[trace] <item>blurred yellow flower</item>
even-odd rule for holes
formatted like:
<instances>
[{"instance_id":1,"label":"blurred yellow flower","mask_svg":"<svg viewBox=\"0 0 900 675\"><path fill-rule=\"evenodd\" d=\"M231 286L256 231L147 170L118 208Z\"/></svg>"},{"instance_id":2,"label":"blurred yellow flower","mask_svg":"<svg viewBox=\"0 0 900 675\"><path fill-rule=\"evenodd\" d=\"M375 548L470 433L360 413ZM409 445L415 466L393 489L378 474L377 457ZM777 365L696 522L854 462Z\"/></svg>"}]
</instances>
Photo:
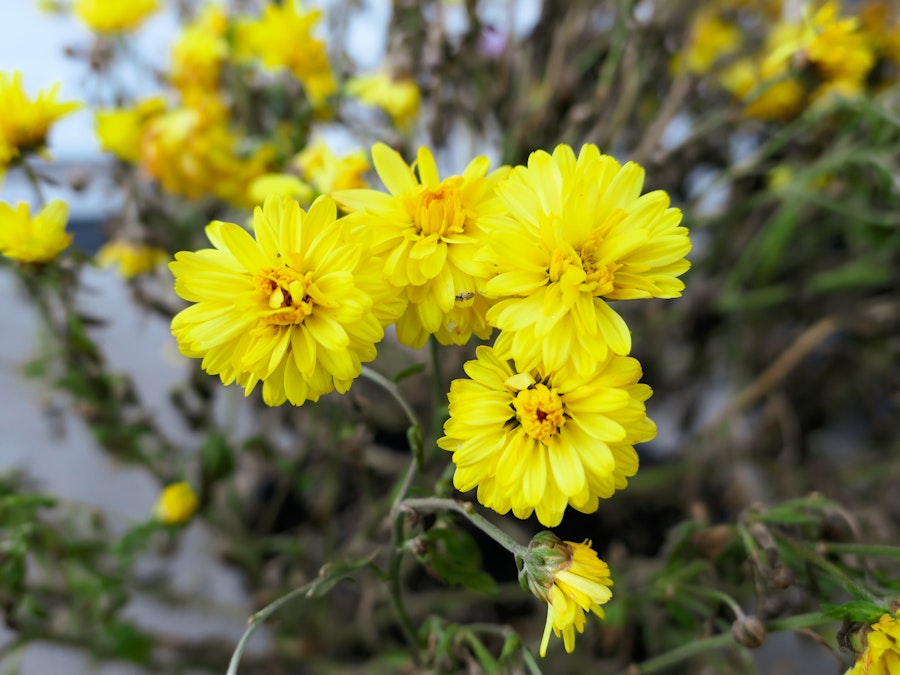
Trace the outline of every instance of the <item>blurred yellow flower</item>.
<instances>
[{"instance_id":1,"label":"blurred yellow flower","mask_svg":"<svg viewBox=\"0 0 900 675\"><path fill-rule=\"evenodd\" d=\"M605 618L605 612L601 606L611 599L612 593L609 587L613 585L607 564L598 557L589 539L579 543L561 540L548 531L536 534L523 557L523 566L520 575L522 584L540 599L548 604L548 613L540 647L540 656L546 656L551 630L558 637L563 637L566 653L573 653L576 632L583 633L587 613L591 612L600 618Z\"/></svg>"},{"instance_id":2,"label":"blurred yellow flower","mask_svg":"<svg viewBox=\"0 0 900 675\"><path fill-rule=\"evenodd\" d=\"M867 638L867 646L852 668L845 675L897 675L900 671L900 621L889 614L884 614L877 623L873 624Z\"/></svg>"},{"instance_id":3,"label":"blurred yellow flower","mask_svg":"<svg viewBox=\"0 0 900 675\"><path fill-rule=\"evenodd\" d=\"M464 492L478 487L477 498L483 505L503 514L511 509L517 518L529 518L534 511L542 524L551 527L560 523L568 506L585 513L595 512L600 500L625 487L638 468L638 457L632 445L653 439L656 425L647 417L644 403L653 393L646 384L639 384L641 366L634 358L611 355L582 376L569 367L559 370L519 368L517 363L501 359L492 347L478 346L475 359L464 364L469 379L453 380L449 397L449 418L437 446L453 453L455 487Z\"/></svg>"},{"instance_id":4,"label":"blurred yellow flower","mask_svg":"<svg viewBox=\"0 0 900 675\"><path fill-rule=\"evenodd\" d=\"M10 161L21 153L38 150L45 145L47 135L52 124L62 117L81 107L81 103L56 101L60 84L55 84L48 90L39 92L35 99L31 99L24 89L21 73L17 71L11 74L0 71L0 161L5 157L6 161L0 168L5 167Z\"/></svg>"},{"instance_id":5,"label":"blurred yellow flower","mask_svg":"<svg viewBox=\"0 0 900 675\"><path fill-rule=\"evenodd\" d=\"M159 0L75 0L73 10L78 17L93 30L99 33L106 33L127 32L136 29L142 22L159 9Z\"/></svg>"},{"instance_id":6,"label":"blurred yellow flower","mask_svg":"<svg viewBox=\"0 0 900 675\"><path fill-rule=\"evenodd\" d=\"M768 81L763 79L758 69L750 59L741 59L724 70L720 77L720 82L724 88L745 103L743 114L750 118L765 120L784 120L789 119L798 113L804 105L806 94L804 87L794 78L785 74L779 75L780 79Z\"/></svg>"},{"instance_id":7,"label":"blurred yellow flower","mask_svg":"<svg viewBox=\"0 0 900 675\"><path fill-rule=\"evenodd\" d=\"M339 158L322 139L305 148L292 161L299 169L302 177L320 193L324 194L342 190L368 188L363 176L371 167L365 151L358 150Z\"/></svg>"},{"instance_id":8,"label":"blurred yellow flower","mask_svg":"<svg viewBox=\"0 0 900 675\"><path fill-rule=\"evenodd\" d=\"M420 90L412 78L396 79L384 71L352 78L347 82L346 89L347 93L358 98L362 102L379 108L385 111L396 126L402 130L408 129L418 116L420 100Z\"/></svg>"},{"instance_id":9,"label":"blurred yellow flower","mask_svg":"<svg viewBox=\"0 0 900 675\"><path fill-rule=\"evenodd\" d=\"M30 263L46 263L52 261L71 243L72 235L65 231L68 218L68 205L60 200L53 200L46 205L33 219L30 215L29 205L20 202L15 209L5 203L0 203L0 254L10 258Z\"/></svg>"},{"instance_id":10,"label":"blurred yellow flower","mask_svg":"<svg viewBox=\"0 0 900 675\"><path fill-rule=\"evenodd\" d=\"M502 211L494 196L492 187L501 172L488 177L489 159L482 156L473 159L463 173L441 180L432 154L426 147L420 147L415 165L419 177L396 151L378 142L372 149L373 163L389 193L362 189L336 191L333 196L344 208L354 212L350 219L372 234L374 255L384 256L384 275L410 299L407 309L397 323L397 336L402 343L420 349L432 333L444 343L463 343L474 333L485 340L492 331L484 317L470 316L473 311L485 311L489 301L472 302L490 271L474 257L484 242L478 221L482 216Z\"/></svg>"},{"instance_id":11,"label":"blurred yellow flower","mask_svg":"<svg viewBox=\"0 0 900 675\"><path fill-rule=\"evenodd\" d=\"M265 66L272 69L287 68L302 84L313 107L319 107L326 97L334 93L336 88L324 41L313 37L312 31L323 15L319 9L303 13L297 0L285 0L281 3L271 3L266 5L260 18L238 22L236 33L236 50L239 55L261 59Z\"/></svg>"},{"instance_id":12,"label":"blurred yellow flower","mask_svg":"<svg viewBox=\"0 0 900 675\"><path fill-rule=\"evenodd\" d=\"M258 204L264 203L269 194L276 194L291 197L302 203L310 203L314 195L314 190L294 174L281 174L271 173L261 175L253 180L250 187L250 198Z\"/></svg>"},{"instance_id":13,"label":"blurred yellow flower","mask_svg":"<svg viewBox=\"0 0 900 675\"><path fill-rule=\"evenodd\" d=\"M816 13L811 22L810 33L805 41L804 46L806 56L815 66L826 81L838 81L843 83L842 90L861 90L869 72L875 64L875 54L860 29L861 24L857 18L840 18L838 2L828 2Z\"/></svg>"},{"instance_id":14,"label":"blurred yellow flower","mask_svg":"<svg viewBox=\"0 0 900 675\"><path fill-rule=\"evenodd\" d=\"M113 240L103 245L97 253L95 259L98 264L105 267L115 266L119 273L127 280L151 271L163 262L169 259L168 253L160 248L125 240Z\"/></svg>"},{"instance_id":15,"label":"blurred yellow flower","mask_svg":"<svg viewBox=\"0 0 900 675\"><path fill-rule=\"evenodd\" d=\"M155 117L148 126L143 138L141 158L141 166L168 191L194 199L212 195L240 207L252 207L254 202L250 194L250 187L256 178L266 173L274 157L274 148L265 144L246 156L239 155L240 136L229 128L227 115L224 106L209 97L203 107L181 107Z\"/></svg>"},{"instance_id":16,"label":"blurred yellow flower","mask_svg":"<svg viewBox=\"0 0 900 675\"><path fill-rule=\"evenodd\" d=\"M687 46L672 60L675 72L685 71L700 75L707 74L720 59L734 52L740 47L742 34L739 28L734 24L723 20L713 12L706 9L696 13L692 21Z\"/></svg>"},{"instance_id":17,"label":"blurred yellow flower","mask_svg":"<svg viewBox=\"0 0 900 675\"><path fill-rule=\"evenodd\" d=\"M194 97L213 91L218 87L223 65L228 57L229 47L226 35L228 28L228 18L223 8L219 5L207 5L191 23L187 24L172 49L169 79L175 88L179 90L186 101L191 102Z\"/></svg>"},{"instance_id":18,"label":"blurred yellow flower","mask_svg":"<svg viewBox=\"0 0 900 675\"><path fill-rule=\"evenodd\" d=\"M382 261L371 256L360 237L352 236L345 219L337 220L335 202L325 195L316 200L306 214L294 200L270 194L263 207L254 211L254 238L238 225L215 221L205 230L215 248L177 254L170 268L175 277L175 292L193 304L174 317L171 328L184 355L203 359L202 368L227 384L237 381L248 394L262 381L264 402L274 407L288 401L297 406L335 390L345 393L361 371L361 364L376 358L375 344L383 338L383 327L401 311L380 271Z\"/></svg>"},{"instance_id":19,"label":"blurred yellow flower","mask_svg":"<svg viewBox=\"0 0 900 675\"><path fill-rule=\"evenodd\" d=\"M154 514L157 520L167 525L183 525L191 520L199 507L199 499L188 482L179 482L166 486L161 493L154 509Z\"/></svg>"},{"instance_id":20,"label":"blurred yellow flower","mask_svg":"<svg viewBox=\"0 0 900 675\"><path fill-rule=\"evenodd\" d=\"M166 103L163 97L157 96L140 101L130 108L98 109L95 113L95 126L101 149L110 152L124 161L135 163L140 161L143 135L151 121L165 111Z\"/></svg>"},{"instance_id":21,"label":"blurred yellow flower","mask_svg":"<svg viewBox=\"0 0 900 675\"><path fill-rule=\"evenodd\" d=\"M485 294L498 300L486 315L489 322L501 331L494 346L501 358L514 358L521 369L528 370L541 366L554 371L569 363L581 374L592 372L608 353L627 354L631 351L631 334L623 319L608 302L644 298L676 298L685 287L679 277L691 267L685 257L692 247L686 228L680 226L681 210L670 207L669 195L659 190L641 195L645 170L631 161L624 166L592 145L584 145L577 157L569 145L558 145L552 155L542 150L531 153L526 166L517 166L495 188L506 214L483 219L489 248L484 252L495 273L485 286Z\"/></svg>"}]
</instances>

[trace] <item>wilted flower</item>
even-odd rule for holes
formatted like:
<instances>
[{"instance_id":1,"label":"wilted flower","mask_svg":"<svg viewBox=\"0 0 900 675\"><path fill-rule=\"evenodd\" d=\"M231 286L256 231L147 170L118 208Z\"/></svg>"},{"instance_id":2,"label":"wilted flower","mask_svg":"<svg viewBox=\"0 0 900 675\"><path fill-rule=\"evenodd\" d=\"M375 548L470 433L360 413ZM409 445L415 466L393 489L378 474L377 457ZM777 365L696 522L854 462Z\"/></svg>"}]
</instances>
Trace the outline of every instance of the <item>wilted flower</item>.
<instances>
[{"instance_id":1,"label":"wilted flower","mask_svg":"<svg viewBox=\"0 0 900 675\"><path fill-rule=\"evenodd\" d=\"M72 235L65 231L68 217L68 205L60 200L52 200L32 219L28 204L20 202L15 209L5 203L0 203L0 253L6 257L30 263L46 263L52 261L71 243Z\"/></svg>"},{"instance_id":2,"label":"wilted flower","mask_svg":"<svg viewBox=\"0 0 900 675\"><path fill-rule=\"evenodd\" d=\"M647 417L644 403L652 393L647 385L637 383L641 375L640 365L634 358L611 355L584 376L569 368L560 370L516 369L515 364L499 358L492 347L478 346L475 359L464 364L469 379L453 380L449 397L449 418L437 446L453 453L455 487L464 492L478 487L477 498L482 504L502 514L511 510L519 518L528 518L534 511L542 524L551 528L561 521L567 505L588 514L597 510L600 498L610 497L616 489L623 489L638 469L638 457L632 445L653 439L656 425Z\"/></svg>"},{"instance_id":3,"label":"wilted flower","mask_svg":"<svg viewBox=\"0 0 900 675\"><path fill-rule=\"evenodd\" d=\"M199 499L188 482L179 482L166 486L161 493L154 509L154 516L161 522L167 525L183 525L191 520L199 507Z\"/></svg>"},{"instance_id":4,"label":"wilted flower","mask_svg":"<svg viewBox=\"0 0 900 675\"><path fill-rule=\"evenodd\" d=\"M574 650L575 632L583 633L587 613L592 612L600 618L606 618L601 606L610 600L612 593L609 587L613 585L607 564L601 560L592 548L590 539L580 543L561 540L551 532L545 531L535 535L522 559L522 566L520 570L520 583L548 605L548 612L540 649L541 657L546 655L551 629L556 636L563 638L566 651L570 653Z\"/></svg>"}]
</instances>

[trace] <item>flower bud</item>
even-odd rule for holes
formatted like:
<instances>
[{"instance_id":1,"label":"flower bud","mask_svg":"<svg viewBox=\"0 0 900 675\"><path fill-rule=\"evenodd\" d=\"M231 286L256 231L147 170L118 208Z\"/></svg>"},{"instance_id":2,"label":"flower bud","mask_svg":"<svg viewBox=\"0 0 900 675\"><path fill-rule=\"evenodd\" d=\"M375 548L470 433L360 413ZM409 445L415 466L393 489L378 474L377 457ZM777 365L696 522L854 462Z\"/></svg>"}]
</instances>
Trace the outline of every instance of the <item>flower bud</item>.
<instances>
[{"instance_id":1,"label":"flower bud","mask_svg":"<svg viewBox=\"0 0 900 675\"><path fill-rule=\"evenodd\" d=\"M763 644L767 636L767 631L763 623L755 616L740 615L733 623L731 629L732 634L737 642L742 645L749 648L758 648Z\"/></svg>"}]
</instances>

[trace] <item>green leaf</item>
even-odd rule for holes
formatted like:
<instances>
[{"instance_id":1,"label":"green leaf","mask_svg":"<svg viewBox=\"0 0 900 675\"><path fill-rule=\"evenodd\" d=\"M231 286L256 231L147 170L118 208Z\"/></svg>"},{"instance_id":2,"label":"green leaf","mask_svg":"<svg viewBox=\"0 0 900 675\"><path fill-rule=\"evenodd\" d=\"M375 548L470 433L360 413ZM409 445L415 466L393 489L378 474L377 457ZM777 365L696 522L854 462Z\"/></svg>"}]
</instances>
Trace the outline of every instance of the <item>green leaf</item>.
<instances>
[{"instance_id":1,"label":"green leaf","mask_svg":"<svg viewBox=\"0 0 900 675\"><path fill-rule=\"evenodd\" d=\"M146 663L150 657L154 640L133 624L125 621L115 621L103 627L95 645L97 656L123 659L138 663Z\"/></svg>"},{"instance_id":2,"label":"green leaf","mask_svg":"<svg viewBox=\"0 0 900 675\"><path fill-rule=\"evenodd\" d=\"M424 371L426 367L426 363L416 363L402 370L391 378L394 383L399 383L408 378Z\"/></svg>"},{"instance_id":3,"label":"green leaf","mask_svg":"<svg viewBox=\"0 0 900 675\"><path fill-rule=\"evenodd\" d=\"M213 481L218 481L230 475L234 469L235 463L233 450L224 435L217 432L209 432L200 450L200 457L205 477Z\"/></svg>"},{"instance_id":4,"label":"green leaf","mask_svg":"<svg viewBox=\"0 0 900 675\"><path fill-rule=\"evenodd\" d=\"M451 586L460 586L484 593L493 593L497 589L495 580L481 569L481 554L476 542L465 530L446 527L434 527L418 537L418 541L425 544L425 553L418 555L419 560L428 567L431 572Z\"/></svg>"},{"instance_id":5,"label":"green leaf","mask_svg":"<svg viewBox=\"0 0 900 675\"><path fill-rule=\"evenodd\" d=\"M834 618L859 623L871 624L876 622L883 614L888 613L888 609L871 601L865 600L854 600L843 603L836 604L828 603L822 603L822 609L823 613Z\"/></svg>"},{"instance_id":6,"label":"green leaf","mask_svg":"<svg viewBox=\"0 0 900 675\"><path fill-rule=\"evenodd\" d=\"M828 293L848 289L860 289L887 284L892 278L892 267L884 261L878 260L873 257L864 257L850 262L835 269L817 273L810 281L808 286L811 291L819 293Z\"/></svg>"}]
</instances>

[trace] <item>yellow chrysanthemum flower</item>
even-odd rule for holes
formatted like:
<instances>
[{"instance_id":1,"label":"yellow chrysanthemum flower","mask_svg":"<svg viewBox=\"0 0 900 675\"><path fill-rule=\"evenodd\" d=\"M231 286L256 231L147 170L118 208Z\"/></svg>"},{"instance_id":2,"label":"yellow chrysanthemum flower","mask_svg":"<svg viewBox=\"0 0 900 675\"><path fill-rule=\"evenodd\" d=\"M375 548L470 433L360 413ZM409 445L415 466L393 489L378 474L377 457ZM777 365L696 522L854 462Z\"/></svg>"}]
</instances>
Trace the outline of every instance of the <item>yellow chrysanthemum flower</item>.
<instances>
[{"instance_id":1,"label":"yellow chrysanthemum flower","mask_svg":"<svg viewBox=\"0 0 900 675\"><path fill-rule=\"evenodd\" d=\"M378 72L352 78L347 82L346 89L347 93L357 98L366 104L380 108L386 112L396 127L402 130L408 129L418 116L421 95L418 86L411 78L395 79L386 72Z\"/></svg>"},{"instance_id":2,"label":"yellow chrysanthemum flower","mask_svg":"<svg viewBox=\"0 0 900 675\"><path fill-rule=\"evenodd\" d=\"M376 358L375 344L383 338L383 327L401 311L379 273L381 261L370 256L357 237L351 238L346 221L336 219L336 206L329 197L319 197L306 214L293 199L271 195L254 213L255 239L238 225L215 221L206 230L214 249L178 253L170 268L174 275L176 293L194 304L174 317L171 328L184 355L203 359L202 367L228 384L237 381L248 395L260 380L263 384L263 398L270 406L289 401L298 406L336 389L344 393L361 371L361 364Z\"/></svg>"},{"instance_id":3,"label":"yellow chrysanthemum flower","mask_svg":"<svg viewBox=\"0 0 900 675\"><path fill-rule=\"evenodd\" d=\"M418 177L397 152L379 142L371 148L375 168L390 194L374 190L347 190L335 192L333 196L342 206L355 212L350 219L372 233L374 254L384 256L384 274L393 285L404 289L410 305L397 324L397 336L402 343L420 348L432 333L444 344L465 343L472 333L483 339L489 337L491 328L484 316L490 301L478 297L489 270L475 255L484 242L478 219L502 210L493 193L493 184L505 173L499 170L488 176L489 160L482 156L473 159L463 173L441 180L432 153L425 147L419 148L416 166Z\"/></svg>"},{"instance_id":4,"label":"yellow chrysanthemum flower","mask_svg":"<svg viewBox=\"0 0 900 675\"><path fill-rule=\"evenodd\" d=\"M281 3L271 3L266 5L262 15L259 19L245 21L237 25L236 48L239 55L260 58L266 67L273 69L286 68L302 83L305 91L313 106L318 107L326 97L334 93L336 88L324 41L313 37L312 32L323 15L319 10L301 12L299 3L294 0L286 0Z\"/></svg>"},{"instance_id":5,"label":"yellow chrysanthemum flower","mask_svg":"<svg viewBox=\"0 0 900 675\"><path fill-rule=\"evenodd\" d=\"M151 271L163 262L169 259L168 253L160 248L124 240L113 240L103 245L97 253L95 259L98 264L105 267L115 266L119 273L127 280Z\"/></svg>"},{"instance_id":6,"label":"yellow chrysanthemum flower","mask_svg":"<svg viewBox=\"0 0 900 675\"><path fill-rule=\"evenodd\" d=\"M65 231L68 218L68 205L60 200L52 200L32 219L28 204L20 202L15 209L5 203L0 203L0 254L9 258L31 263L47 263L55 259L72 242L72 235Z\"/></svg>"},{"instance_id":7,"label":"yellow chrysanthemum flower","mask_svg":"<svg viewBox=\"0 0 900 675\"><path fill-rule=\"evenodd\" d=\"M36 98L32 100L24 89L21 73L17 71L11 74L0 72L0 145L4 148L0 155L0 160L4 155L8 160L0 166L5 166L16 156L21 153L39 149L45 145L48 132L52 124L65 115L81 107L81 103L56 101L60 84L55 84L48 90L39 92Z\"/></svg>"},{"instance_id":8,"label":"yellow chrysanthemum flower","mask_svg":"<svg viewBox=\"0 0 900 675\"><path fill-rule=\"evenodd\" d=\"M160 5L158 0L76 0L73 6L73 10L78 17L93 30L99 33L107 33L126 32L134 30L152 14L158 10Z\"/></svg>"},{"instance_id":9,"label":"yellow chrysanthemum flower","mask_svg":"<svg viewBox=\"0 0 900 675\"><path fill-rule=\"evenodd\" d=\"M183 525L191 520L199 507L199 499L188 482L178 482L167 486L161 493L154 509L154 514L157 520L168 525Z\"/></svg>"},{"instance_id":10,"label":"yellow chrysanthemum flower","mask_svg":"<svg viewBox=\"0 0 900 675\"><path fill-rule=\"evenodd\" d=\"M734 52L740 47L742 35L741 31L734 23L726 22L710 10L702 10L695 15L692 21L687 44L684 49L673 61L673 67L676 72L685 71L700 75L707 74L720 59Z\"/></svg>"},{"instance_id":11,"label":"yellow chrysanthemum flower","mask_svg":"<svg viewBox=\"0 0 900 675\"><path fill-rule=\"evenodd\" d=\"M739 60L723 71L720 80L722 86L746 104L742 113L749 118L764 120L785 120L794 117L802 108L805 102L806 92L798 80L784 72L775 79L764 79L750 58Z\"/></svg>"},{"instance_id":12,"label":"yellow chrysanthemum flower","mask_svg":"<svg viewBox=\"0 0 900 675\"><path fill-rule=\"evenodd\" d=\"M641 366L634 358L612 355L582 376L569 367L560 370L522 369L499 357L492 347L478 346L475 360L467 362L464 369L470 379L453 380L449 397L449 415L439 447L452 453L455 465L454 485L463 492L478 487L477 497L480 503L502 514L511 510L519 518L527 518L535 511L540 522L549 528L560 523L567 505L587 514L597 510L600 498L607 498L627 485L627 478L636 474L639 459L632 445L653 439L656 425L647 417L644 403L653 393L647 384L639 384Z\"/></svg>"},{"instance_id":13,"label":"yellow chrysanthemum flower","mask_svg":"<svg viewBox=\"0 0 900 675\"><path fill-rule=\"evenodd\" d=\"M546 656L551 630L559 637L563 638L566 651L571 654L574 649L575 632L583 633L587 613L592 612L600 618L606 618L602 606L611 599L612 593L609 587L613 585L607 564L601 560L592 548L590 539L580 543L561 540L548 531L536 534L523 557L523 564L520 576L522 584L539 598L548 604L548 613L540 647L540 656Z\"/></svg>"},{"instance_id":14,"label":"yellow chrysanthemum flower","mask_svg":"<svg viewBox=\"0 0 900 675\"><path fill-rule=\"evenodd\" d=\"M226 35L228 27L228 18L223 8L218 5L207 5L195 19L185 27L171 51L171 61L169 80L188 102L195 97L215 90L218 86L223 66L228 56L229 48Z\"/></svg>"},{"instance_id":15,"label":"yellow chrysanthemum flower","mask_svg":"<svg viewBox=\"0 0 900 675\"><path fill-rule=\"evenodd\" d=\"M274 148L264 145L245 158L238 154L240 137L229 128L225 107L208 98L204 107L182 107L155 117L148 126L143 136L141 164L145 171L159 182L165 190L194 199L211 195L238 206L249 208L255 204L250 195L250 188L254 180L266 172L274 156Z\"/></svg>"},{"instance_id":16,"label":"yellow chrysanthemum flower","mask_svg":"<svg viewBox=\"0 0 900 675\"><path fill-rule=\"evenodd\" d=\"M292 174L271 173L262 175L253 180L250 187L249 193L252 200L259 204L263 203L270 193L291 197L306 205L311 202L314 196L314 190L297 176Z\"/></svg>"},{"instance_id":17,"label":"yellow chrysanthemum flower","mask_svg":"<svg viewBox=\"0 0 900 675\"><path fill-rule=\"evenodd\" d=\"M842 81L845 89L851 83L861 91L869 72L875 64L875 54L865 37L860 30L860 21L854 17L840 18L838 2L827 2L812 19L812 25L803 46L807 57L815 66L826 81Z\"/></svg>"},{"instance_id":18,"label":"yellow chrysanthemum flower","mask_svg":"<svg viewBox=\"0 0 900 675\"><path fill-rule=\"evenodd\" d=\"M877 623L873 624L867 638L867 647L851 669L847 671L846 675L900 675L900 620L888 614L884 614Z\"/></svg>"},{"instance_id":19,"label":"yellow chrysanthemum flower","mask_svg":"<svg viewBox=\"0 0 900 675\"><path fill-rule=\"evenodd\" d=\"M369 187L362 175L370 170L371 166L364 151L358 150L339 158L331 149L325 141L320 140L307 147L294 158L293 162L301 172L301 176L321 194L331 193L336 191L354 189L363 189Z\"/></svg>"},{"instance_id":20,"label":"yellow chrysanthemum flower","mask_svg":"<svg viewBox=\"0 0 900 675\"><path fill-rule=\"evenodd\" d=\"M485 285L486 296L500 299L487 313L487 320L501 331L494 345L502 358L514 358L523 371L541 366L554 371L569 363L581 374L590 373L609 351L622 355L631 351L631 335L624 321L606 300L679 297L684 286L678 278L691 266L685 258L691 247L686 228L680 227L681 211L670 207L667 193L658 190L641 195L645 171L635 163L621 165L613 157L601 154L595 145L584 145L577 158L569 145L559 145L551 155L543 151L532 152L527 165L517 167L496 186L496 193L509 214L483 219L490 245L488 256L497 274Z\"/></svg>"},{"instance_id":21,"label":"yellow chrysanthemum flower","mask_svg":"<svg viewBox=\"0 0 900 675\"><path fill-rule=\"evenodd\" d=\"M143 135L151 121L166 110L165 98L158 96L142 100L132 107L128 108L100 109L95 112L95 126L101 149L111 153L125 161L135 163L140 161Z\"/></svg>"}]
</instances>

